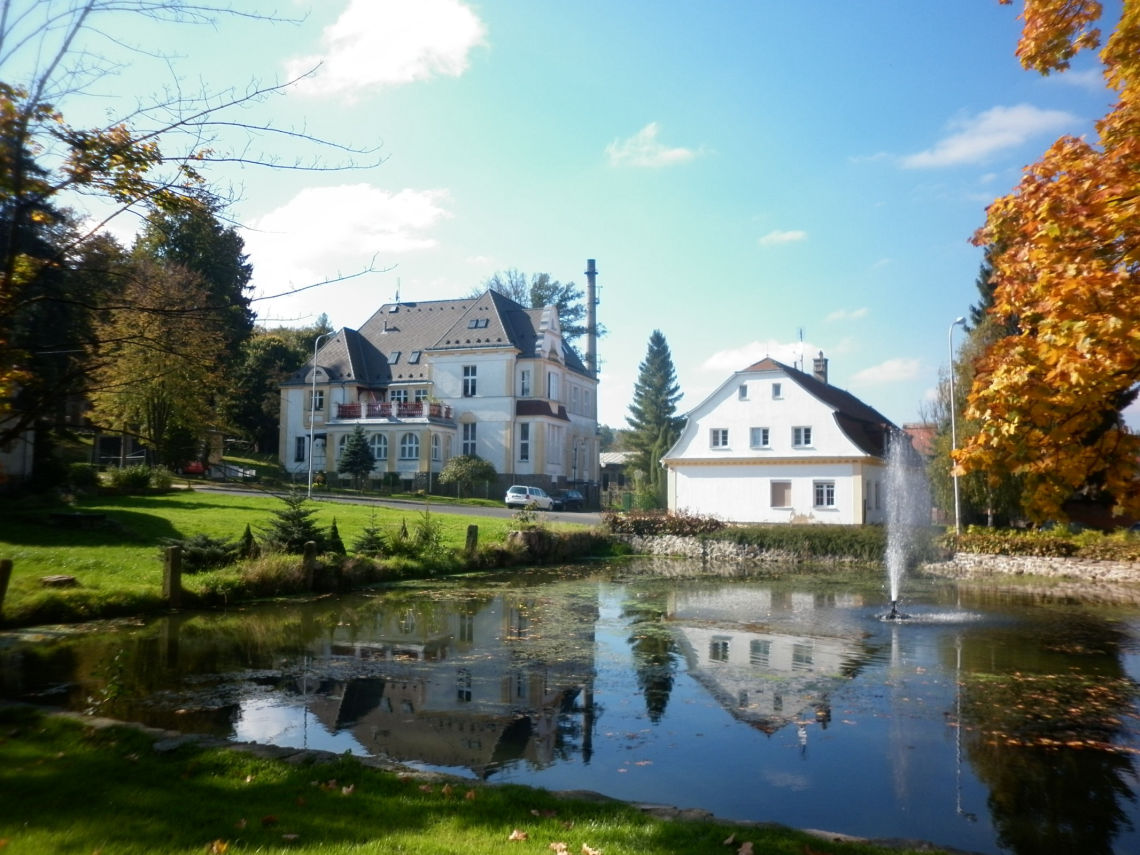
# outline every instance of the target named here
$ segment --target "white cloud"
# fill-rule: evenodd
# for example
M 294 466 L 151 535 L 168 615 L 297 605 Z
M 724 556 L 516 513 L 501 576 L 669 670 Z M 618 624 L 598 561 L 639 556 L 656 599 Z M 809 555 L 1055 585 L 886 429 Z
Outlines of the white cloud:
M 697 157 L 701 151 L 682 147 L 669 147 L 658 141 L 659 125 L 655 122 L 651 122 L 631 137 L 624 140 L 615 140 L 606 147 L 606 153 L 611 166 L 625 166 L 657 168 L 685 163 Z
M 350 99 L 373 87 L 404 84 L 441 75 L 458 77 L 468 69 L 470 51 L 486 43 L 486 27 L 472 9 L 459 0 L 350 0 L 340 17 L 323 31 L 321 52 L 288 60 L 286 72 L 291 79 L 320 66 L 291 91 L 309 95 L 342 95 Z
M 1080 120 L 1074 115 L 1065 111 L 1040 109 L 1030 105 L 1024 104 L 1010 107 L 998 106 L 977 115 L 956 120 L 950 124 L 951 133 L 929 149 L 904 157 L 901 164 L 908 168 L 929 168 L 981 162 L 996 152 L 1018 146 L 1035 136 L 1060 133 L 1076 124 Z
M 856 320 L 866 317 L 869 313 L 868 307 L 861 307 L 853 310 L 839 309 L 828 314 L 825 318 L 825 322 L 830 322 L 842 320 Z
M 437 243 L 429 231 L 452 214 L 444 207 L 450 201 L 446 191 L 405 189 L 394 193 L 365 184 L 305 188 L 282 206 L 252 221 L 242 234 L 254 271 L 254 284 L 260 294 L 275 294 L 364 269 L 375 260 L 376 266 L 387 266 L 393 255 L 431 248 Z
M 794 366 L 800 361 L 803 354 L 814 354 L 821 349 L 809 343 L 796 341 L 789 343 L 771 339 L 763 341 L 754 341 L 738 347 L 723 349 L 712 354 L 699 365 L 701 370 L 717 375 L 722 379 L 729 374 L 744 369 L 766 357 L 770 357 L 785 364 Z
M 913 379 L 919 374 L 920 366 L 920 360 L 912 358 L 897 358 L 888 360 L 855 373 L 851 379 L 852 386 L 863 386 L 884 385 Z
M 774 230 L 758 239 L 758 243 L 762 246 L 771 246 L 803 241 L 807 239 L 807 232 L 802 230 Z

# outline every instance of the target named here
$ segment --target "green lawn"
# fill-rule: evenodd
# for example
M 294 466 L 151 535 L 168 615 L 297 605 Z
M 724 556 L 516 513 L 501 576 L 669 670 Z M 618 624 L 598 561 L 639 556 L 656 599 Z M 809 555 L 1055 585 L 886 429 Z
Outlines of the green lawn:
M 825 840 L 776 826 L 739 826 L 709 821 L 669 821 L 652 818 L 621 803 L 560 799 L 540 789 L 421 778 L 369 768 L 350 756 L 323 756 L 315 762 L 292 763 L 227 748 L 202 748 L 192 744 L 157 753 L 152 736 L 131 727 L 95 727 L 91 722 L 42 714 L 27 707 L 0 707 L 0 847 L 7 853 L 151 855 L 201 855 L 205 853 L 301 853 L 305 855 L 387 855 L 547 855 L 551 853 L 625 855 L 898 855 L 909 851 Z
M 13 572 L 3 610 L 4 620 L 23 624 L 39 615 L 55 620 L 126 615 L 149 611 L 161 606 L 162 564 L 159 553 L 165 538 L 184 538 L 200 534 L 237 541 L 249 524 L 255 536 L 285 504 L 270 494 L 254 493 L 235 495 L 204 491 L 178 490 L 153 496 L 103 496 L 86 498 L 69 507 L 25 501 L 0 501 L 0 557 L 13 560 Z M 413 531 L 426 512 L 440 529 L 445 545 L 458 549 L 464 545 L 469 524 L 478 525 L 480 544 L 500 542 L 514 522 L 508 518 L 491 518 L 432 512 L 430 504 L 418 503 L 397 510 L 370 505 L 312 501 L 316 522 L 326 529 L 335 519 L 341 539 L 349 549 L 366 527 L 375 526 L 391 537 L 404 525 Z M 74 528 L 53 518 L 53 514 L 71 511 L 103 515 L 103 522 L 91 528 Z M 76 588 L 44 588 L 40 579 L 53 575 L 75 576 Z M 192 590 L 196 577 L 184 577 L 184 586 Z

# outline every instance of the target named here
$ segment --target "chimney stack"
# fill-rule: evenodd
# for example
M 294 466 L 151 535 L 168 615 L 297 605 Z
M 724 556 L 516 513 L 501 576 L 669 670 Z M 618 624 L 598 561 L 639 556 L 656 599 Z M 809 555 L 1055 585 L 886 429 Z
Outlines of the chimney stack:
M 596 379 L 598 375 L 597 354 L 597 332 L 596 307 L 598 300 L 596 293 L 596 274 L 595 259 L 588 259 L 585 274 L 587 278 L 586 296 L 586 313 L 587 335 L 585 358 L 586 367 L 592 377 Z
M 828 384 L 828 359 L 824 357 L 823 352 L 819 351 L 818 355 L 813 361 L 813 376 L 822 383 Z

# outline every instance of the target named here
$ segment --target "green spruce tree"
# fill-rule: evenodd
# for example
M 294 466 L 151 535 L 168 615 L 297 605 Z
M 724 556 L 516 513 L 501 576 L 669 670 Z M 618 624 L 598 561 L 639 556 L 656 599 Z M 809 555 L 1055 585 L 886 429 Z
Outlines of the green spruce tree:
M 355 486 L 360 489 L 366 476 L 371 472 L 375 465 L 375 457 L 369 445 L 363 428 L 359 424 L 347 438 L 337 461 L 337 472 L 351 475 Z
M 665 497 L 665 478 L 658 461 L 678 438 L 685 419 L 676 415 L 676 406 L 681 394 L 669 348 L 664 335 L 657 329 L 650 336 L 646 358 L 639 366 L 639 374 L 627 420 L 631 430 L 627 443 L 635 453 L 633 468 L 644 473 L 647 486 L 658 504 L 663 504 Z

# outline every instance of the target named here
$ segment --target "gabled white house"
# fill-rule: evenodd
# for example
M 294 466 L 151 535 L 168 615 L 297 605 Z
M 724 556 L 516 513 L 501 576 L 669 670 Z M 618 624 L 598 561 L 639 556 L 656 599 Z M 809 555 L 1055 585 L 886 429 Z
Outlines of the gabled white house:
M 597 378 L 563 339 L 556 307 L 528 309 L 492 290 L 474 298 L 421 302 L 399 302 L 383 306 L 357 330 L 343 328 L 324 340 L 314 359 L 281 384 L 280 456 L 283 466 L 292 473 L 333 472 L 346 439 L 358 425 L 364 429 L 376 460 L 373 479 L 395 478 L 420 488 L 431 487 L 432 479 L 453 455 L 476 454 L 491 463 L 504 480 L 549 487 L 598 480 Z
M 885 417 L 847 392 L 827 384 L 827 361 L 820 353 L 811 375 L 768 358 L 734 374 L 689 414 L 681 436 L 661 461 L 667 469 L 669 510 L 709 515 L 733 522 L 807 522 L 845 524 L 884 523 L 886 516 L 886 451 L 888 434 L 899 430 Z

